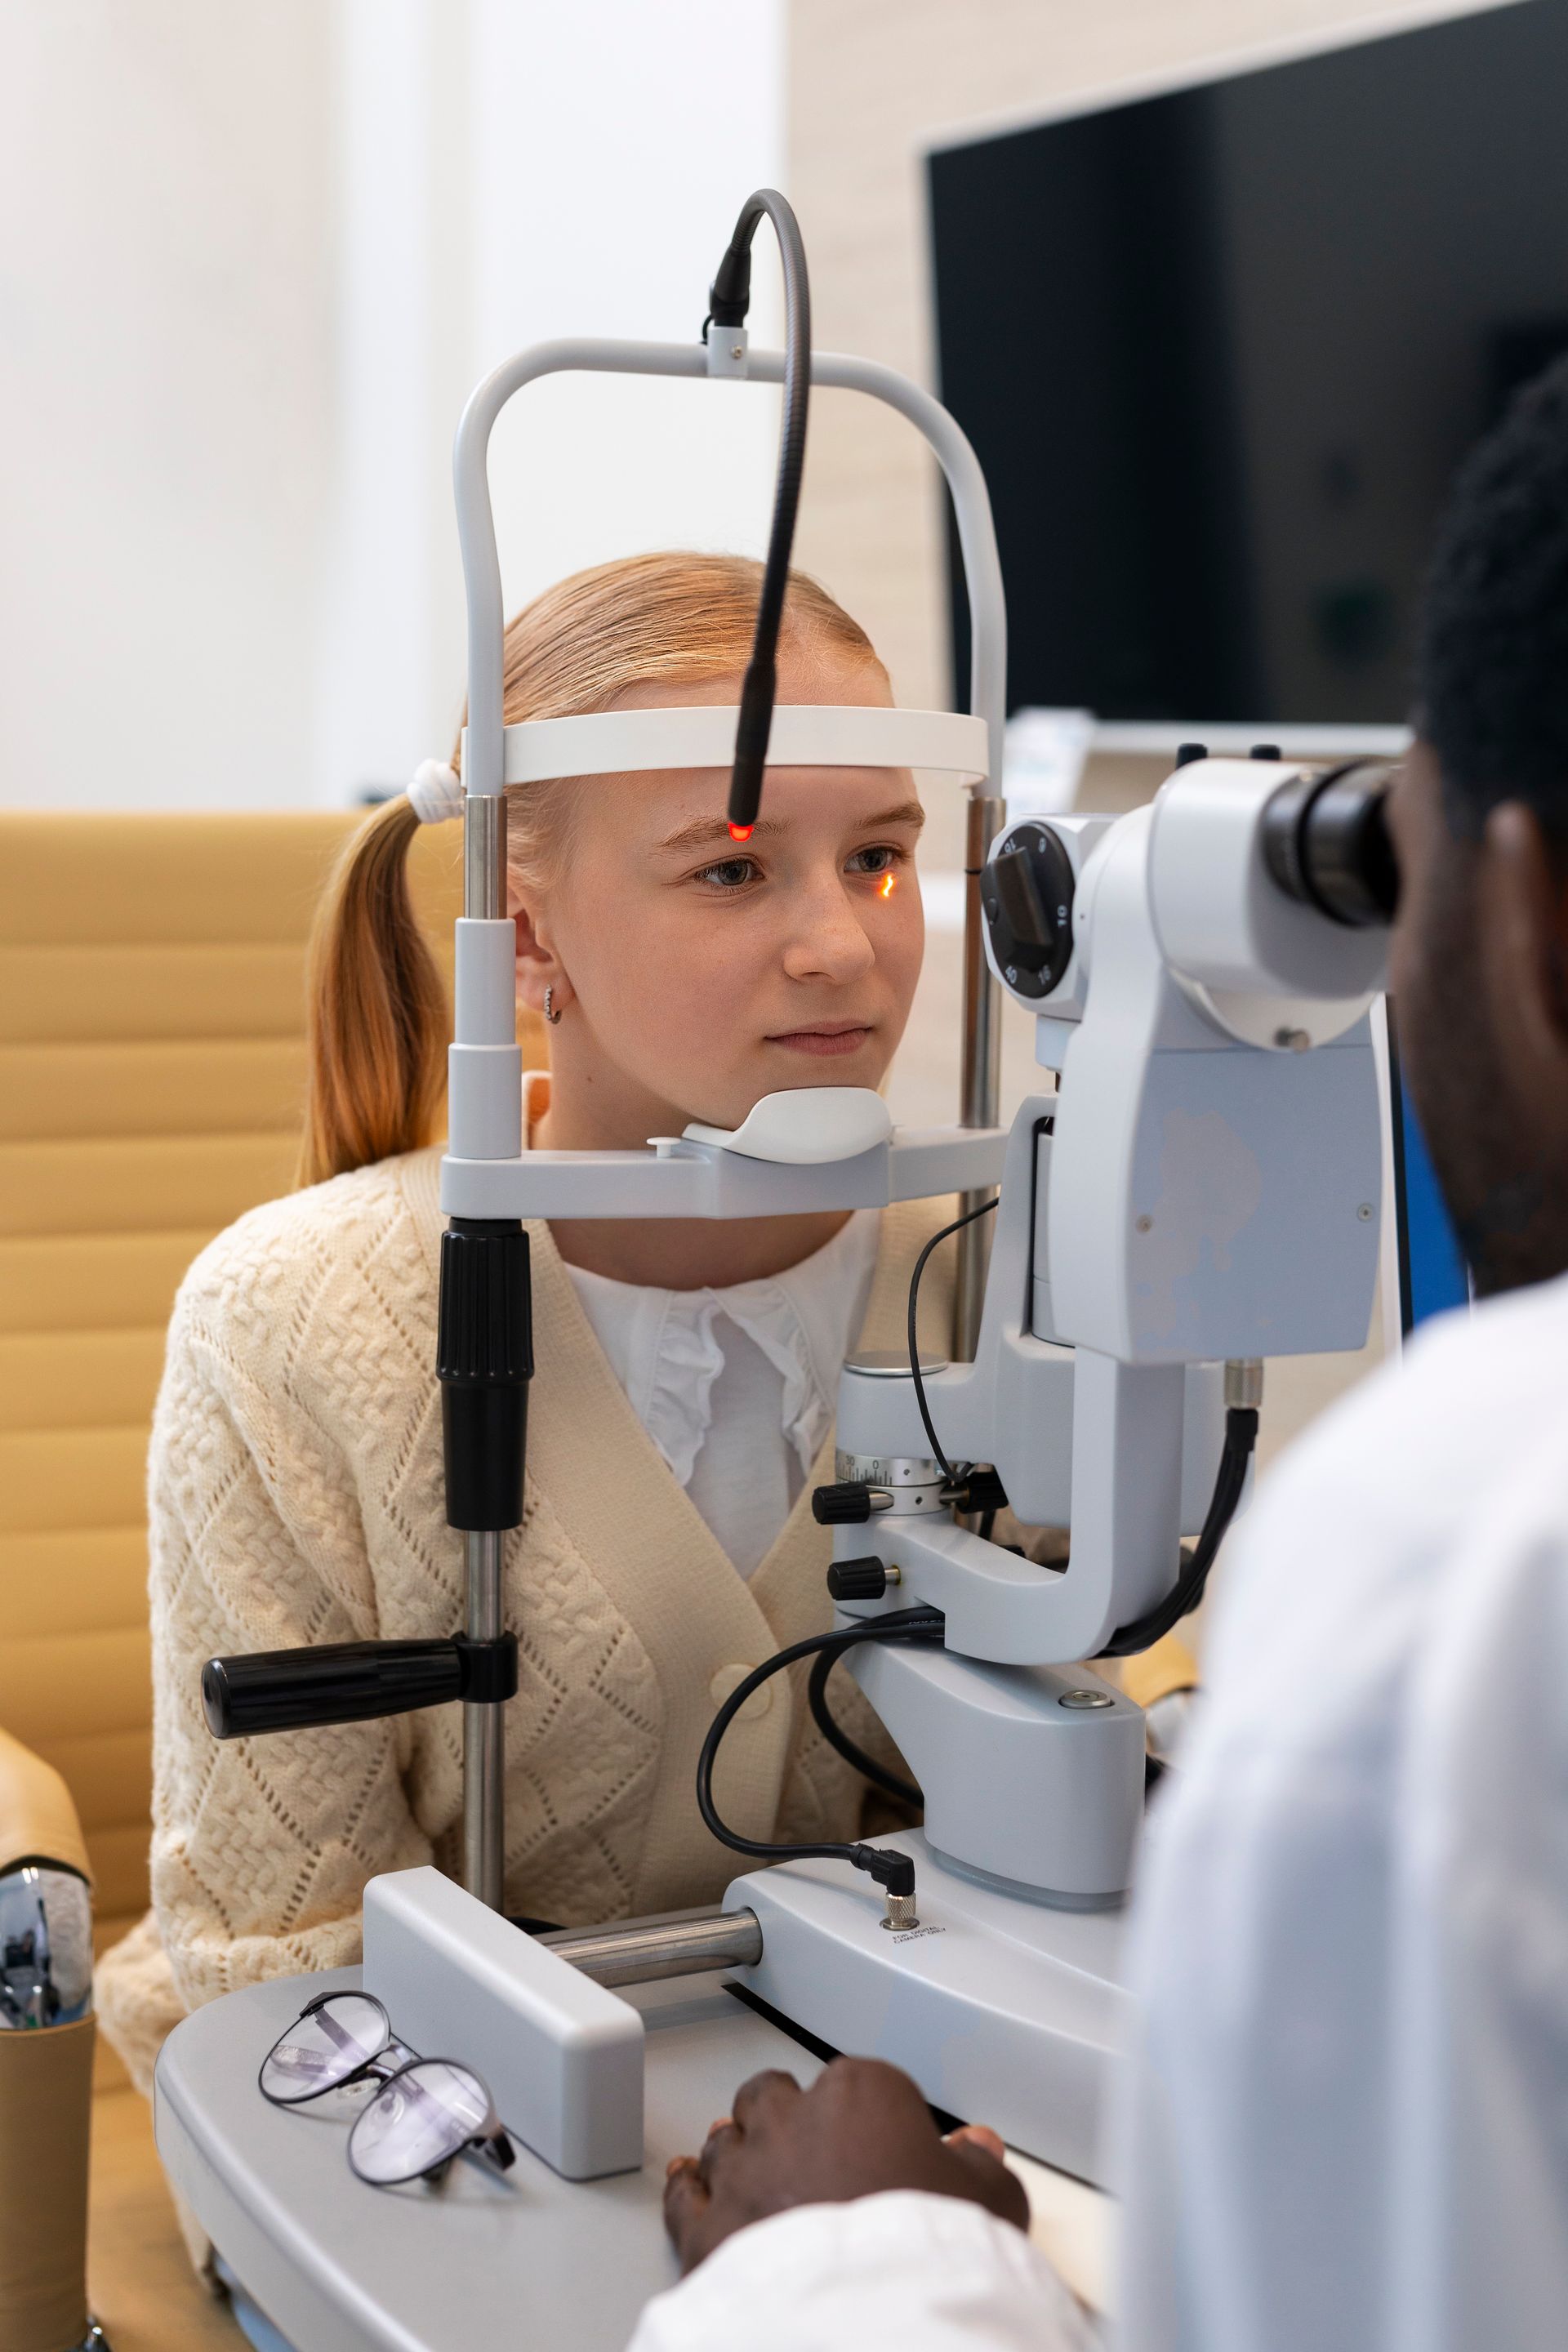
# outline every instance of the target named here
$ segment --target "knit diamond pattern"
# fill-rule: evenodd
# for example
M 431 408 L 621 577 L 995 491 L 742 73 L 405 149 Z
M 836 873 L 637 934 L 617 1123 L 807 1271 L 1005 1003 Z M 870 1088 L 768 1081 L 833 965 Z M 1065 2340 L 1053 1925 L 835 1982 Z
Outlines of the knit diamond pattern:
M 198 1697 L 201 1664 L 216 1654 L 373 1637 L 409 1638 L 450 1631 L 462 1622 L 463 1538 L 445 1525 L 436 1348 L 436 1287 L 393 1160 L 252 1212 L 198 1257 L 177 1297 L 148 1465 L 154 1684 L 153 1917 L 101 1965 L 98 1997 L 106 2027 L 144 2086 L 163 2035 L 182 2011 L 240 1985 L 358 1960 L 362 1887 L 372 1874 L 455 1859 L 461 1809 L 460 1710 L 450 1706 L 384 1721 L 219 1744 L 207 1732 Z M 627 1915 L 658 1755 L 661 1706 L 658 1679 L 638 1640 L 531 1482 L 524 1523 L 505 1547 L 505 1613 L 520 1643 L 520 1690 L 507 1710 L 507 1897 L 512 1912 L 574 1924 Z

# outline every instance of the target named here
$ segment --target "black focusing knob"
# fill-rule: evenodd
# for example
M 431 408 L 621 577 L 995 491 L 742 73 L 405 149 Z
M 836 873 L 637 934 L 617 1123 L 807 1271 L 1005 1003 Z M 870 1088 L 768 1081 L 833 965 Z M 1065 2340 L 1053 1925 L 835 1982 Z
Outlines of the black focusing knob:
M 844 1482 L 819 1486 L 812 1492 L 812 1511 L 816 1523 L 823 1526 L 865 1524 L 872 1516 L 872 1489 L 862 1482 Z
M 888 1585 L 888 1573 L 883 1561 L 874 1556 L 833 1563 L 827 1570 L 826 1582 L 830 1596 L 837 1601 L 877 1600 L 884 1597 Z
M 980 877 L 980 895 L 994 959 L 1009 987 L 1025 998 L 1041 999 L 1058 987 L 1070 961 L 1073 948 L 1071 917 L 1075 886 L 1071 859 L 1059 835 L 1044 824 L 1026 822 L 1012 827 L 994 849 Z

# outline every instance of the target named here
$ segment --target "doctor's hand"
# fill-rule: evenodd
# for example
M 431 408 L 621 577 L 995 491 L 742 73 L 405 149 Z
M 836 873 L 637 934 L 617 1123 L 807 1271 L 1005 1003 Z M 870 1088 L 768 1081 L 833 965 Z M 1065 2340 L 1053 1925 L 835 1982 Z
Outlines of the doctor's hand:
M 982 2127 L 968 2127 L 943 2141 L 915 2084 L 900 2071 L 879 2061 L 839 2057 L 805 2092 L 788 2074 L 771 2070 L 753 2076 L 737 2092 L 732 2116 L 714 2126 L 700 2158 L 677 2158 L 669 2167 L 664 2200 L 665 2222 L 686 2273 L 729 2236 L 752 2222 L 798 2205 L 844 2201 L 891 2189 L 914 2189 L 966 2199 L 1026 2231 L 1029 2209 L 1022 2185 L 1003 2163 L 1001 2140 Z

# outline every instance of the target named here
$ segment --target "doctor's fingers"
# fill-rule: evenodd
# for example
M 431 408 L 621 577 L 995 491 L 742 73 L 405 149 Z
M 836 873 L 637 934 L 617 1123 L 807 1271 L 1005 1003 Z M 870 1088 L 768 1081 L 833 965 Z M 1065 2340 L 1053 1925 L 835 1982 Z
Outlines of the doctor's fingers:
M 711 2190 L 714 2186 L 715 2169 L 729 2150 L 738 2146 L 742 2138 L 741 2129 L 733 2120 L 726 2119 L 711 2127 L 699 2156 L 695 2160 L 695 2168 L 706 2189 Z
M 675 2158 L 668 2165 L 663 2200 L 665 2226 L 680 2263 L 683 2273 L 694 2267 L 710 2249 L 710 2197 L 694 2158 Z
M 801 2097 L 799 2085 L 791 2075 L 777 2070 L 768 2070 L 746 2080 L 735 2095 L 732 2114 L 711 2124 L 697 2163 L 699 2173 L 710 2191 L 716 2185 L 717 2168 L 742 2157 L 749 2138 L 753 2148 L 769 2136 L 770 2126 L 785 2122 Z
M 765 2129 L 771 2122 L 782 2120 L 803 2096 L 800 2085 L 793 2075 L 782 2070 L 771 2069 L 757 2074 L 742 2084 L 735 2095 L 731 2123 L 742 2132 L 755 2132 Z
M 923 2095 L 908 2074 L 882 2060 L 842 2056 L 832 2060 L 806 2095 L 817 2113 L 856 2134 L 895 2135 L 911 2144 L 935 2147 L 941 2138 Z

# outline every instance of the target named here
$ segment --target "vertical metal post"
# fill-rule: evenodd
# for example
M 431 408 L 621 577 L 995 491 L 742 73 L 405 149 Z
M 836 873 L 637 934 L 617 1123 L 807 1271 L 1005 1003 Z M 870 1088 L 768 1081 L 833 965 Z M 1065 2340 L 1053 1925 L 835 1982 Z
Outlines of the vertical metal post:
M 492 1908 L 502 1907 L 504 1871 L 504 1709 L 499 1705 L 465 1703 L 463 1712 L 463 1825 L 464 1882 L 468 1891 Z M 469 792 L 464 808 L 464 912 L 468 919 L 498 919 L 506 914 L 506 803 L 503 793 L 482 795 Z M 495 1640 L 501 1633 L 501 1572 L 503 1536 L 497 1531 L 469 1531 L 465 1534 L 465 1633 L 472 1640 Z
M 463 1811 L 464 1883 L 467 1890 L 493 1909 L 502 1907 L 504 1865 L 504 1709 L 500 1705 L 465 1703 L 463 1710 Z M 501 1633 L 501 1568 L 503 1536 L 499 1532 L 469 1531 L 465 1536 L 467 1589 L 464 1630 L 470 1640 L 495 1641 Z
M 503 793 L 481 796 L 478 793 L 467 795 L 464 805 L 464 915 L 469 919 L 504 919 L 506 913 L 506 803 Z
M 979 882 L 990 844 L 1003 823 L 1005 803 L 980 786 L 971 788 L 966 811 L 964 936 L 963 940 L 963 1025 L 959 1123 L 969 1128 L 996 1125 L 1000 1100 L 1001 994 L 986 962 Z M 960 1231 L 954 1307 L 955 1356 L 972 1361 L 978 1338 L 990 1248 L 990 1220 L 979 1220 Z M 988 1189 L 964 1193 L 960 1203 L 964 1213 L 978 1208 L 991 1196 Z

